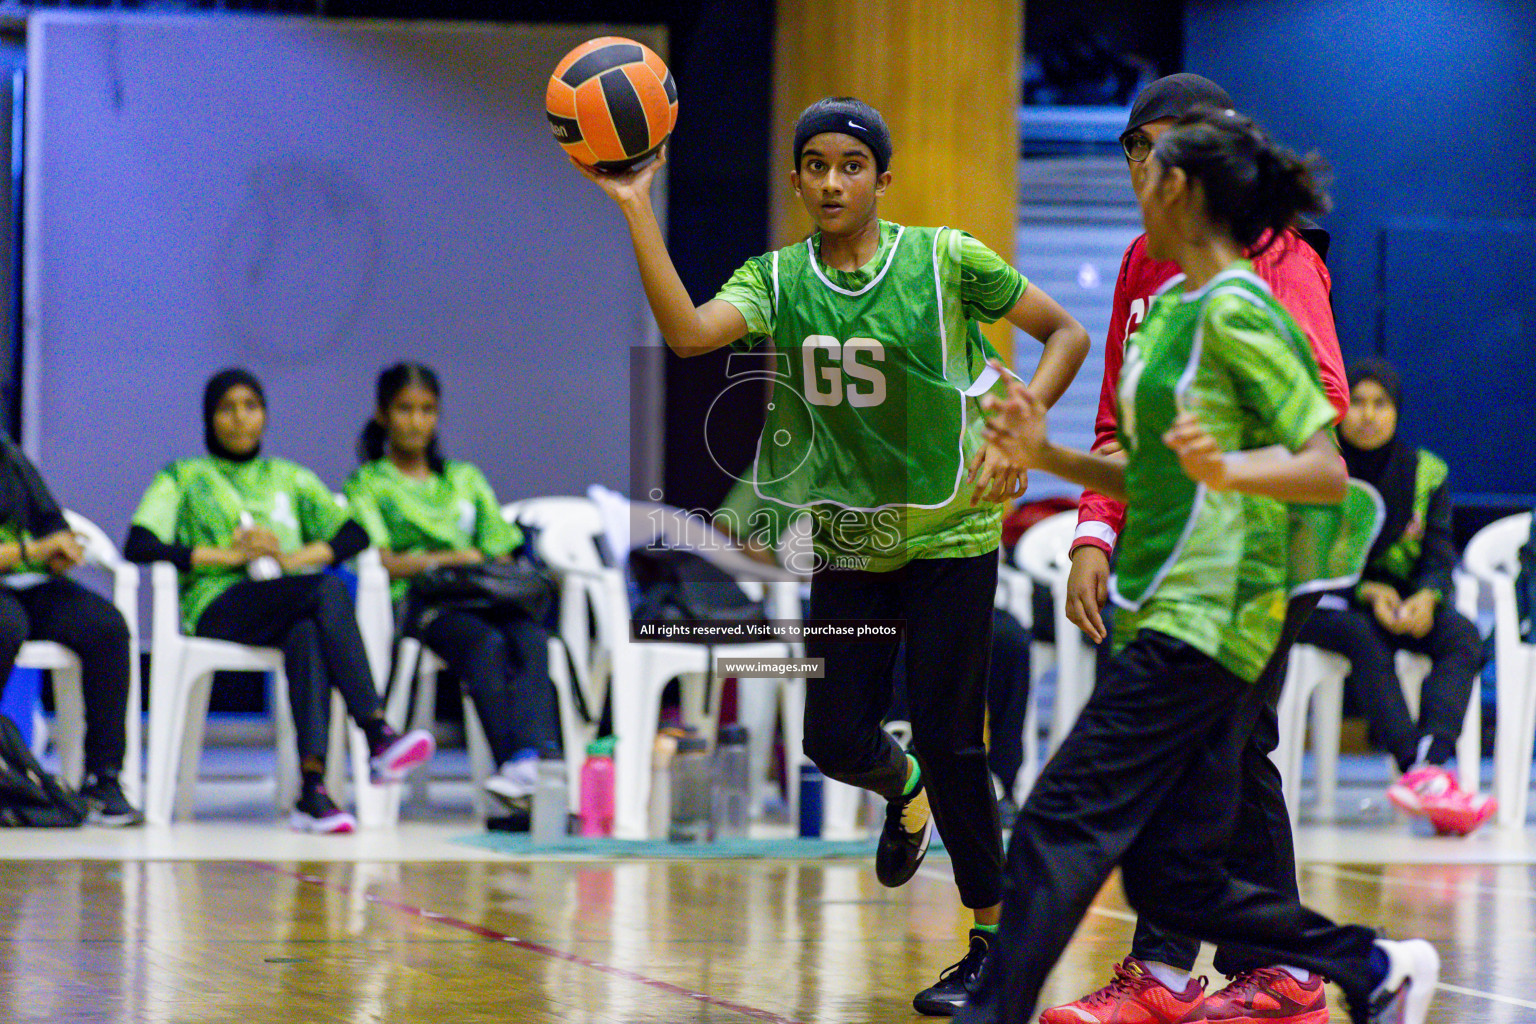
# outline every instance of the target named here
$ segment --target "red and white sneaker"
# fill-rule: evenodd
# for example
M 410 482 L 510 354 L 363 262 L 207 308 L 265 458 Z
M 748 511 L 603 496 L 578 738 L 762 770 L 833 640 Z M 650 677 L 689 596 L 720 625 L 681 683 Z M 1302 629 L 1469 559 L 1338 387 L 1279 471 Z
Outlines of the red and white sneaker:
M 435 755 L 435 741 L 430 733 L 425 730 L 418 729 L 396 737 L 381 749 L 375 751 L 370 761 L 370 772 L 372 781 L 377 784 L 399 782 L 414 768 L 429 761 Z
M 357 823 L 353 815 L 340 809 L 330 797 L 324 786 L 318 786 L 303 793 L 290 816 L 290 826 L 296 831 L 321 834 L 343 834 L 355 832 Z
M 1428 818 L 1440 834 L 1467 836 L 1492 817 L 1497 812 L 1497 802 L 1492 796 L 1467 793 L 1460 789 L 1454 776 L 1442 766 L 1426 765 L 1409 770 L 1388 789 L 1388 796 L 1392 803 L 1407 813 Z
M 1183 992 L 1174 992 L 1150 974 L 1142 963 L 1133 957 L 1129 957 L 1114 966 L 1114 979 L 1103 988 L 1074 1002 L 1047 1009 L 1039 1016 L 1039 1024 L 1189 1024 L 1206 1020 L 1204 979 L 1191 978 Z
M 1314 972 L 1308 983 L 1302 983 L 1283 968 L 1269 967 L 1243 973 L 1235 978 L 1228 986 L 1208 997 L 1205 1002 L 1206 1020 L 1225 1024 L 1327 1024 L 1329 1016 L 1323 979 Z

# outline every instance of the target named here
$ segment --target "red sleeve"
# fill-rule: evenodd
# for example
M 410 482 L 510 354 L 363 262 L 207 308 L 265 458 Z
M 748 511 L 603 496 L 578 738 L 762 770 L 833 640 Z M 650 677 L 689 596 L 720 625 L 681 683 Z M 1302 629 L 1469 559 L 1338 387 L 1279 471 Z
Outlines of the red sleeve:
M 1315 251 L 1293 228 L 1256 261 L 1255 271 L 1270 287 L 1276 298 L 1294 318 L 1306 337 L 1318 365 L 1326 396 L 1338 414 L 1335 423 L 1342 419 L 1349 407 L 1349 391 L 1331 307 L 1331 276 Z
M 1126 250 L 1116 283 L 1104 354 L 1104 369 L 1100 400 L 1095 421 L 1094 450 L 1116 439 L 1116 412 L 1115 393 L 1123 360 L 1126 329 L 1129 321 L 1131 298 L 1127 278 L 1142 238 L 1138 237 Z M 1110 554 L 1124 522 L 1125 508 L 1123 503 L 1085 488 L 1080 499 L 1078 525 L 1072 548 L 1088 543 Z

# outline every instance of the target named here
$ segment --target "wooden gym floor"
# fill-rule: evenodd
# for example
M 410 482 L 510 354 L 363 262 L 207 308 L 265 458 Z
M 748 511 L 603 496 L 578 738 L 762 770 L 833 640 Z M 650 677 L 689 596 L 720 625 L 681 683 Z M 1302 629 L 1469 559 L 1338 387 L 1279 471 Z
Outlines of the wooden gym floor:
M 959 956 L 967 923 L 957 906 L 946 860 L 935 858 L 902 890 L 880 888 L 867 861 L 517 861 L 444 841 L 473 827 L 405 825 L 392 836 L 294 837 L 270 823 L 72 834 L 8 832 L 0 853 L 0 1021 L 121 1024 L 308 1022 L 415 1024 L 639 1022 L 910 1022 L 910 997 Z M 1446 964 L 1431 1020 L 1447 1024 L 1536 1022 L 1536 846 L 1529 832 L 1475 837 L 1468 843 L 1407 837 L 1400 827 L 1378 831 L 1305 829 L 1298 835 L 1304 897 L 1326 913 L 1434 940 Z M 1101 984 L 1127 947 L 1133 922 L 1114 881 L 1099 898 L 1047 987 L 1046 1000 L 1065 1001 Z

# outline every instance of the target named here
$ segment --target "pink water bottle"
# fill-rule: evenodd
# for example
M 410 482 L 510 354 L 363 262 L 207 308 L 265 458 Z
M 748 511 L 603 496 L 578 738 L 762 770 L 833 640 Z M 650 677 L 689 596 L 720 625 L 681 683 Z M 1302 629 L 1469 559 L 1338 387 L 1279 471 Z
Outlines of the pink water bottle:
M 613 737 L 605 737 L 587 745 L 587 756 L 580 773 L 580 796 L 579 809 L 580 835 L 586 837 L 612 835 L 615 809 L 615 767 L 613 757 L 615 741 Z

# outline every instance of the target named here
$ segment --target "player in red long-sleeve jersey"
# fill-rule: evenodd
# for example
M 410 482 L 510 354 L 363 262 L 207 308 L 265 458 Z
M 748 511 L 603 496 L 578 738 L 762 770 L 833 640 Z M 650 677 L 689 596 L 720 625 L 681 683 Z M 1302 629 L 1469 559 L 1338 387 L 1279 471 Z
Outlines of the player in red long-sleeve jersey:
M 1329 1019 L 1322 978 L 1299 968 L 1250 961 L 1238 950 L 1217 949 L 1216 969 L 1234 980 L 1226 988 L 1209 996 L 1188 976 L 1199 950 L 1198 942 L 1164 932 L 1153 922 L 1139 921 L 1130 958 L 1117 967 L 1112 983 L 1074 1003 L 1044 1011 L 1040 1024 L 1083 1024 L 1136 1019 L 1147 1024 L 1176 1024 L 1204 1004 L 1204 1020 L 1277 1024 L 1312 1024 Z M 1268 755 L 1278 743 L 1277 703 L 1291 644 L 1316 603 L 1317 594 L 1291 601 L 1281 642 L 1256 685 L 1268 689 L 1268 707 L 1260 716 L 1243 755 L 1243 796 L 1226 864 L 1233 876 L 1293 895 L 1297 893 L 1292 838 L 1279 775 Z M 1275 235 L 1267 233 L 1248 253 L 1255 271 L 1303 330 L 1317 362 L 1327 398 L 1342 418 L 1349 405 L 1349 394 L 1330 305 L 1331 279 L 1318 249 L 1326 236 L 1308 230 L 1309 239 L 1294 227 Z M 1096 643 L 1108 634 L 1102 611 L 1107 598 L 1111 556 L 1126 515 L 1123 503 L 1087 490 L 1081 500 L 1068 586 L 1067 614 Z M 1149 259 L 1143 234 L 1127 248 L 1116 283 L 1094 447 L 1095 451 L 1116 451 L 1115 401 L 1126 337 L 1138 329 L 1155 293 L 1180 270 L 1174 263 Z M 1137 97 L 1121 140 L 1135 188 L 1140 189 L 1153 143 L 1176 119 L 1202 103 L 1228 109 L 1232 101 L 1218 85 L 1198 75 L 1181 73 L 1153 82 Z

